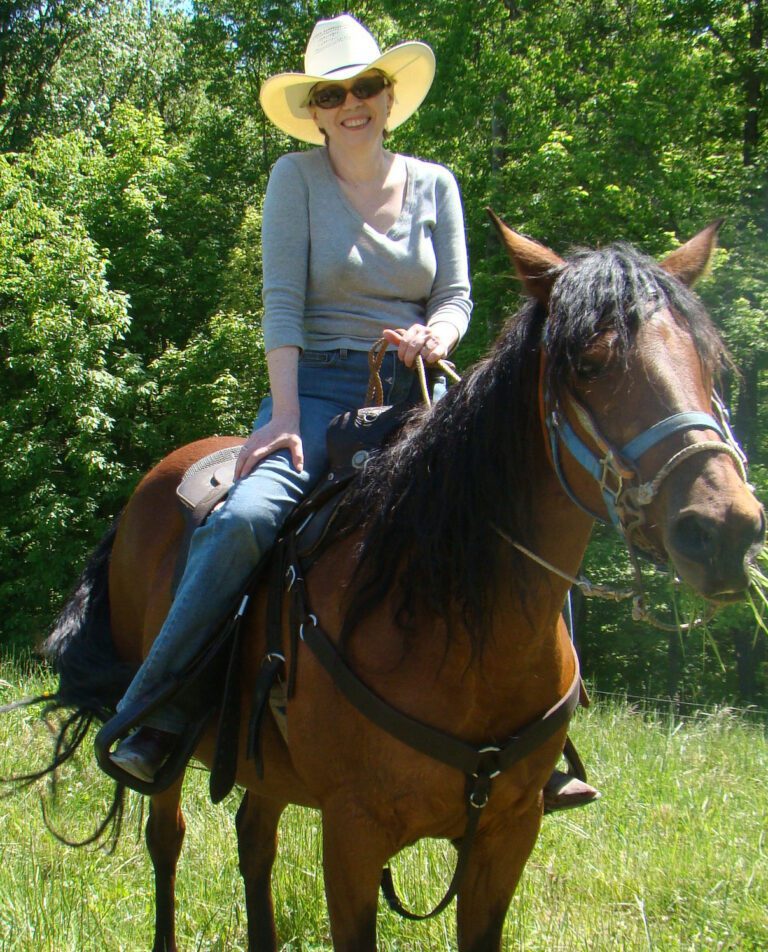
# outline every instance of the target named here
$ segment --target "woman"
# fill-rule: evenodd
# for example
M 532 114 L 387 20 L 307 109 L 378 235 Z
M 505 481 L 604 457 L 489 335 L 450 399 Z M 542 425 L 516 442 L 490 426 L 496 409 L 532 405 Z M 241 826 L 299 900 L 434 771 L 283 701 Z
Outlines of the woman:
M 167 619 L 118 709 L 137 703 L 184 666 L 204 647 L 231 601 L 263 553 L 270 548 L 289 513 L 320 477 L 326 465 L 325 430 L 334 415 L 363 405 L 368 376 L 367 351 L 383 335 L 391 345 L 382 368 L 386 403 L 402 400 L 410 390 L 416 356 L 431 364 L 450 353 L 466 331 L 471 309 L 463 216 L 458 189 L 452 174 L 442 167 L 385 150 L 384 136 L 414 113 L 430 89 L 435 65 L 432 50 L 423 43 L 403 43 L 381 54 L 371 34 L 350 15 L 317 22 L 305 52 L 305 73 L 280 74 L 264 82 L 260 99 L 267 116 L 285 133 L 323 148 L 283 156 L 275 165 L 266 192 L 263 215 L 264 331 L 270 389 L 236 464 L 236 482 L 224 506 L 194 533 L 186 569 Z M 142 727 L 116 747 L 112 760 L 132 776 L 151 783 L 189 721 L 189 705 L 179 696 L 148 715 Z
M 347 14 L 316 23 L 305 54 L 305 73 L 280 74 L 266 81 L 259 97 L 267 115 L 284 133 L 325 148 L 283 156 L 274 167 L 266 192 L 263 217 L 264 334 L 271 393 L 264 401 L 235 467 L 236 483 L 225 504 L 194 534 L 186 569 L 166 622 L 118 709 L 137 702 L 192 659 L 206 643 L 255 564 L 272 545 L 289 513 L 321 476 L 326 466 L 325 431 L 334 415 L 362 405 L 368 381 L 367 350 L 382 335 L 392 346 L 382 368 L 386 402 L 395 403 L 409 395 L 416 356 L 431 364 L 448 355 L 466 330 L 471 310 L 463 215 L 456 181 L 446 168 L 387 151 L 383 138 L 415 112 L 431 87 L 435 64 L 431 48 L 419 42 L 402 43 L 381 55 L 371 34 Z M 190 706 L 181 695 L 146 717 L 145 725 L 119 745 L 111 758 L 128 773 L 150 783 L 188 723 Z M 600 796 L 591 786 L 556 771 L 544 791 L 548 810 L 582 805 Z

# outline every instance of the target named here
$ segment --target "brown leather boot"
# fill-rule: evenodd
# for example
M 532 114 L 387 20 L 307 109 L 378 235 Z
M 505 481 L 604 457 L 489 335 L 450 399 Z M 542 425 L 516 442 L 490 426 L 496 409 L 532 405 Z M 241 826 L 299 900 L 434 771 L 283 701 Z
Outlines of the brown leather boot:
M 163 765 L 172 751 L 179 735 L 142 725 L 137 731 L 121 741 L 110 755 L 112 761 L 132 776 L 146 782 L 152 782 L 157 772 Z
M 544 814 L 582 806 L 599 799 L 601 795 L 597 789 L 571 775 L 555 770 L 548 781 L 543 790 L 544 798 Z

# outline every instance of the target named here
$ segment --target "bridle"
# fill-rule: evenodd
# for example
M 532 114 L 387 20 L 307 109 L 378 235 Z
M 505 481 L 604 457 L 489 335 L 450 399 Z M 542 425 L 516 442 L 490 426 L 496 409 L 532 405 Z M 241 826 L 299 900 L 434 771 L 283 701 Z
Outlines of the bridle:
M 734 461 L 743 481 L 747 483 L 746 456 L 732 434 L 727 410 L 718 395 L 713 393 L 711 414 L 696 410 L 675 413 L 652 425 L 621 447 L 617 447 L 600 431 L 590 410 L 567 388 L 562 399 L 554 394 L 546 382 L 545 357 L 542 351 L 539 382 L 539 404 L 547 451 L 561 487 L 574 504 L 593 519 L 614 526 L 625 540 L 634 576 L 632 588 L 619 589 L 595 584 L 583 577 L 570 576 L 511 538 L 497 526 L 492 527 L 506 541 L 533 561 L 579 588 L 585 595 L 620 600 L 629 598 L 633 600 L 633 619 L 646 621 L 663 630 L 685 629 L 700 623 L 698 618 L 689 625 L 669 624 L 662 621 L 647 607 L 641 557 L 649 559 L 658 567 L 666 567 L 666 559 L 648 538 L 645 532 L 647 507 L 654 501 L 666 479 L 685 461 L 702 452 L 724 454 Z M 692 430 L 713 430 L 721 439 L 692 443 L 673 453 L 650 480 L 642 481 L 640 463 L 643 456 L 668 437 Z M 598 483 L 607 516 L 596 512 L 580 500 L 568 482 L 563 466 L 561 447 Z M 594 448 L 587 445 L 576 432 L 566 410 L 570 411 Z
M 586 596 L 618 601 L 632 598 L 632 619 L 646 622 L 662 630 L 685 630 L 704 621 L 698 618 L 689 624 L 668 624 L 659 619 L 647 605 L 641 559 L 650 559 L 658 568 L 667 569 L 667 559 L 648 538 L 645 532 L 647 507 L 656 499 L 664 482 L 682 463 L 701 452 L 725 454 L 733 460 L 743 481 L 747 484 L 747 458 L 734 436 L 730 426 L 727 408 L 715 392 L 712 396 L 712 413 L 694 410 L 675 413 L 650 426 L 621 447 L 617 447 L 601 432 L 588 408 L 569 389 L 565 389 L 563 400 L 556 396 L 547 382 L 546 355 L 543 349 L 540 354 L 538 403 L 547 453 L 562 489 L 574 504 L 591 518 L 605 524 L 612 524 L 624 538 L 635 579 L 631 588 L 619 588 L 594 583 L 582 576 L 571 576 L 512 538 L 494 523 L 491 527 L 502 539 L 542 567 L 578 588 Z M 713 430 L 721 439 L 695 442 L 673 453 L 650 479 L 642 481 L 640 463 L 643 456 L 668 437 L 691 430 Z M 580 500 L 570 485 L 563 469 L 561 446 L 598 483 L 607 516 L 596 512 Z M 383 338 L 371 350 L 369 357 L 370 373 L 369 400 L 376 396 L 375 383 L 387 343 Z M 423 361 L 419 358 L 417 365 L 426 407 L 430 405 Z M 570 411 L 595 448 L 590 448 L 579 436 L 571 424 L 566 409 Z M 438 366 L 456 381 L 461 380 L 451 366 L 441 361 Z
M 666 561 L 642 531 L 646 523 L 645 509 L 654 502 L 665 480 L 685 461 L 702 452 L 724 454 L 734 460 L 743 482 L 747 482 L 746 457 L 734 437 L 729 424 L 727 410 L 718 395 L 712 394 L 712 414 L 695 410 L 675 413 L 652 425 L 618 449 L 601 432 L 588 409 L 568 390 L 563 403 L 545 389 L 544 404 L 544 425 L 552 464 L 561 486 L 573 503 L 594 519 L 613 525 L 627 541 L 630 548 L 636 548 L 657 562 Z M 707 440 L 690 444 L 671 455 L 652 478 L 642 482 L 640 463 L 643 456 L 668 437 L 692 430 L 712 430 L 721 440 Z M 561 445 L 598 483 L 608 518 L 592 510 L 579 499 L 569 484 L 562 465 Z M 577 434 L 564 411 L 564 405 L 570 410 L 596 449 L 590 448 Z

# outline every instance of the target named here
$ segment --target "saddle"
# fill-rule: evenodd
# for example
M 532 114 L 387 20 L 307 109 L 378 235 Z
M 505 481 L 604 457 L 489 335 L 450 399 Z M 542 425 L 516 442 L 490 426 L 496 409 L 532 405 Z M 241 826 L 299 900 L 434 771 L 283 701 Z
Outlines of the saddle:
M 332 533 L 332 523 L 344 490 L 403 424 L 414 406 L 414 399 L 410 398 L 396 405 L 366 407 L 339 415 L 331 421 L 325 438 L 329 468 L 313 490 L 298 506 L 287 522 L 284 532 L 294 531 L 299 541 L 299 553 L 302 558 L 316 558 L 322 550 L 323 543 Z M 173 586 L 174 592 L 185 568 L 191 535 L 226 498 L 234 483 L 235 465 L 241 449 L 241 444 L 218 450 L 194 463 L 184 474 L 176 492 L 185 515 L 185 534 L 178 553 Z

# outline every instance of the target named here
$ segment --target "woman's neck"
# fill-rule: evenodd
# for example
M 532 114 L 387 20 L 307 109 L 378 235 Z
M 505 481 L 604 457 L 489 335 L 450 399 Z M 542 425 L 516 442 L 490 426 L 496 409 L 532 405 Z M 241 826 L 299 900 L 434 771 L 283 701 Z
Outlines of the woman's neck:
M 354 187 L 377 185 L 381 185 L 387 177 L 395 158 L 393 154 L 384 149 L 380 143 L 376 143 L 372 148 L 352 151 L 346 150 L 334 150 L 332 143 L 327 147 L 331 166 L 336 176 L 347 185 Z

